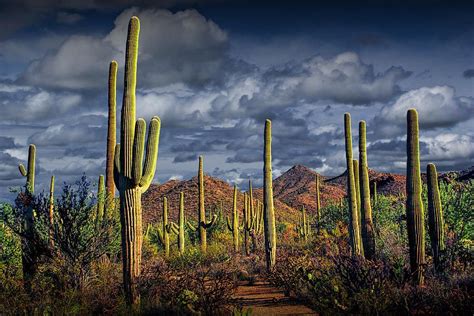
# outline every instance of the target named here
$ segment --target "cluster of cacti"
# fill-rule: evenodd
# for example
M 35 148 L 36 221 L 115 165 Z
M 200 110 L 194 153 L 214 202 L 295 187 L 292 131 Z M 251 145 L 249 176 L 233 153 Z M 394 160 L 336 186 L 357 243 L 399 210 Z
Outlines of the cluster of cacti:
M 188 227 L 192 230 L 198 232 L 201 246 L 201 251 L 205 253 L 207 250 L 207 230 L 211 228 L 215 224 L 217 219 L 217 215 L 210 215 L 211 217 L 208 222 L 206 218 L 205 205 L 204 181 L 203 164 L 203 157 L 199 156 L 198 184 L 198 220 L 197 227 L 195 227 L 188 222 L 187 223 Z
M 363 255 L 363 251 L 360 231 L 359 220 L 358 202 L 356 187 L 354 165 L 352 151 L 351 119 L 350 114 L 345 112 L 344 119 L 345 140 L 347 175 L 347 191 L 349 210 L 349 226 L 350 242 L 353 255 L 358 256 Z
M 267 270 L 271 271 L 275 265 L 276 261 L 276 228 L 274 207 L 273 198 L 272 164 L 271 139 L 272 141 L 271 130 L 271 121 L 267 119 L 265 123 L 264 138 L 264 171 L 263 169 L 264 177 L 264 228 L 265 244 L 266 262 Z
M 310 234 L 310 225 L 308 220 L 307 220 L 305 207 L 304 206 L 302 207 L 300 223 L 298 224 L 296 228 L 297 232 L 302 239 L 307 243 L 308 237 Z
M 114 162 L 114 182 L 120 193 L 120 210 L 122 245 L 123 276 L 124 290 L 127 304 L 135 305 L 139 303 L 139 293 L 137 287 L 137 280 L 140 274 L 142 239 L 142 215 L 141 196 L 148 188 L 155 174 L 161 122 L 158 116 L 151 118 L 145 154 L 145 137 L 146 123 L 142 118 L 136 120 L 136 107 L 135 100 L 138 48 L 140 23 L 138 18 L 134 16 L 130 19 L 127 36 L 123 100 L 121 112 L 121 121 L 120 144 L 115 145 Z
M 360 183 L 359 187 L 360 211 L 362 223 L 362 238 L 365 257 L 370 260 L 374 258 L 375 254 L 375 237 L 372 216 L 372 212 L 370 196 L 369 178 L 366 145 L 366 125 L 365 121 L 359 121 L 359 179 Z
M 434 264 L 436 271 L 442 270 L 442 267 L 440 258 L 442 253 L 445 249 L 444 234 L 444 223 L 443 214 L 438 184 L 437 170 L 434 164 L 431 163 L 427 165 L 428 193 L 428 216 L 429 232 Z
M 419 144 L 418 113 L 414 108 L 407 111 L 407 168 L 406 191 L 407 195 L 406 202 L 406 211 L 411 270 L 415 281 L 418 285 L 422 285 L 424 281 L 425 247 L 424 216 L 423 206 L 421 194 L 422 188 L 420 169 Z

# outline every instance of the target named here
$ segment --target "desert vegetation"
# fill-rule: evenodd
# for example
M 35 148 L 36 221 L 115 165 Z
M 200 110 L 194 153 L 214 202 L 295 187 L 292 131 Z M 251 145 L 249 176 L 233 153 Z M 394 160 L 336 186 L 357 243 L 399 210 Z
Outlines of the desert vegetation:
M 129 24 L 126 51 L 123 105 L 121 109 L 120 144 L 116 143 L 116 85 L 118 62 L 111 61 L 109 71 L 109 126 L 106 147 L 106 177 L 99 175 L 98 180 L 85 178 L 55 189 L 55 177 L 51 177 L 50 192 L 34 192 L 36 148 L 30 144 L 27 167 L 19 165 L 20 174 L 26 178 L 25 187 L 11 193 L 17 196 L 14 202 L 0 204 L 0 314 L 218 314 L 229 315 L 252 314 L 252 307 L 243 307 L 235 295 L 239 287 L 264 281 L 320 314 L 433 314 L 472 315 L 474 311 L 473 241 L 474 237 L 474 181 L 456 174 L 439 175 L 434 164 L 427 164 L 426 171 L 420 164 L 418 115 L 415 109 L 407 111 L 407 167 L 404 191 L 382 190 L 388 180 L 369 169 L 370 155 L 366 147 L 366 122 L 359 122 L 359 159 L 354 161 L 351 116 L 347 112 L 341 120 L 345 133 L 346 171 L 341 177 L 327 178 L 301 166 L 289 170 L 293 184 L 283 175 L 274 181 L 272 173 L 272 127 L 270 119 L 262 123 L 263 188 L 253 188 L 250 178 L 247 193 L 204 174 L 204 157 L 198 156 L 197 177 L 183 183 L 152 184 L 157 163 L 161 121 L 157 115 L 149 121 L 147 138 L 145 120 L 136 118 L 135 94 L 140 23 L 137 17 L 132 17 Z

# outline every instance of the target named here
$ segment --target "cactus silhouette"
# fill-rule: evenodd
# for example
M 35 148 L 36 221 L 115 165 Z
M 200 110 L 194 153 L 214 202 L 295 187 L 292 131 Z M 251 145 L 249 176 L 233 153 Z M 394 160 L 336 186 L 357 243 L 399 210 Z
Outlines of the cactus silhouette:
M 109 66 L 108 93 L 108 123 L 107 142 L 106 169 L 106 201 L 113 201 L 113 197 L 115 196 L 114 170 L 114 154 L 116 143 L 116 83 L 117 71 L 118 65 L 116 61 L 112 61 Z
M 267 119 L 265 123 L 264 138 L 264 194 L 264 227 L 265 247 L 267 271 L 271 272 L 276 262 L 276 228 L 274 208 L 273 198 L 272 169 L 272 160 L 271 143 L 272 139 L 271 132 L 271 121 Z
M 347 175 L 347 191 L 349 210 L 349 224 L 350 242 L 353 255 L 358 256 L 363 254 L 362 244 L 360 232 L 359 219 L 359 214 L 357 206 L 357 195 L 355 183 L 355 176 L 352 149 L 351 120 L 350 114 L 345 112 L 344 117 L 345 140 Z
M 227 225 L 228 229 L 232 232 L 233 236 L 233 239 L 234 251 L 237 252 L 239 251 L 239 216 L 237 206 L 237 187 L 238 186 L 234 185 L 233 196 L 233 206 L 232 217 L 232 221 L 229 220 L 229 217 L 227 217 Z
M 114 163 L 114 182 L 120 193 L 120 206 L 122 249 L 123 277 L 124 291 L 127 305 L 133 305 L 134 308 L 138 306 L 140 298 L 137 286 L 137 280 L 141 272 L 141 255 L 143 234 L 142 229 L 142 214 L 141 195 L 147 190 L 151 183 L 155 173 L 158 151 L 161 120 L 156 116 L 151 119 L 145 153 L 145 135 L 146 123 L 142 118 L 136 120 L 136 98 L 135 94 L 140 21 L 135 16 L 130 19 L 127 35 L 123 102 L 121 112 L 121 130 L 120 135 L 121 143 L 115 146 Z M 143 160 L 145 161 L 142 167 Z
M 407 170 L 406 191 L 407 195 L 406 200 L 406 208 L 407 226 L 410 255 L 410 265 L 414 280 L 418 285 L 423 285 L 424 281 L 425 247 L 424 214 L 423 205 L 421 195 L 422 188 L 420 172 L 419 141 L 418 114 L 415 109 L 409 109 L 407 113 Z
M 370 196 L 369 178 L 366 145 L 366 125 L 365 121 L 359 121 L 359 161 L 360 201 L 361 209 L 360 213 L 362 218 L 362 225 L 361 229 L 364 252 L 365 257 L 370 260 L 374 258 L 375 254 L 375 237 L 372 216 L 372 212 Z
M 444 221 L 442 207 L 440 197 L 438 182 L 438 177 L 436 167 L 433 163 L 427 164 L 428 192 L 428 223 L 434 264 L 436 271 L 442 271 L 441 260 L 441 253 L 445 250 L 444 231 Z

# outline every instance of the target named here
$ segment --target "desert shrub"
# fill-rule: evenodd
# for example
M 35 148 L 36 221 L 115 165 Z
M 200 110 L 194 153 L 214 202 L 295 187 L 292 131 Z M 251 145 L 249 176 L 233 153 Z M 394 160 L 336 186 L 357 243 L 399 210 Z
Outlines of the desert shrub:
M 330 204 L 325 206 L 321 208 L 321 217 L 319 225 L 320 229 L 328 231 L 333 231 L 340 222 L 347 223 L 349 219 L 348 214 L 348 208 L 346 199 L 344 199 L 342 205 L 335 203 Z
M 141 289 L 145 303 L 145 313 L 170 313 L 183 314 L 200 312 L 209 315 L 227 313 L 226 309 L 232 302 L 232 296 L 237 286 L 237 269 L 235 265 L 228 263 L 198 263 L 191 268 L 187 267 L 179 267 L 173 266 L 165 260 L 157 258 L 154 262 L 145 267 L 141 279 Z
M 0 224 L 0 278 L 18 278 L 21 274 L 21 251 L 20 240 L 2 221 Z M 3 204 L 0 208 L 11 208 L 11 205 L 7 204 Z

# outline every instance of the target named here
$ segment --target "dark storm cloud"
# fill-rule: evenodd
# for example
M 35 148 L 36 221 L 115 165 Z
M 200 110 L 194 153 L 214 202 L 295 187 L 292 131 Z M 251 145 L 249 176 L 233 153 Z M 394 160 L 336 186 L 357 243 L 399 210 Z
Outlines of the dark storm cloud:
M 183 154 L 176 156 L 175 157 L 173 160 L 174 163 L 180 163 L 192 161 L 196 161 L 198 158 L 197 154 L 189 153 L 191 154 Z
M 17 146 L 14 141 L 14 139 L 15 138 L 11 137 L 0 136 L 0 150 L 8 149 L 13 148 L 14 148 Z
M 467 79 L 474 78 L 474 69 L 468 69 L 463 72 L 463 77 Z

